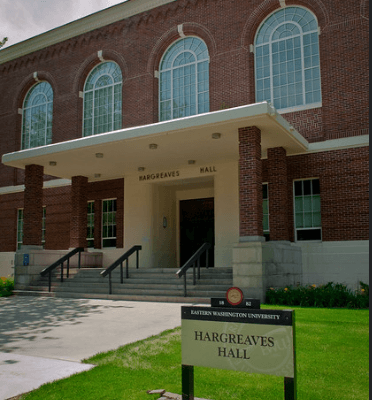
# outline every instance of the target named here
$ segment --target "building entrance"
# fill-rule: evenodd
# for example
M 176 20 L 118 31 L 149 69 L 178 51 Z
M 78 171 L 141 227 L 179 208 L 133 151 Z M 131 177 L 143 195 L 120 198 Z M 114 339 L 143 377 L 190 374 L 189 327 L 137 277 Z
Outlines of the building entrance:
M 180 201 L 180 265 L 182 266 L 196 251 L 203 243 L 207 242 L 211 244 L 212 248 L 209 252 L 209 266 L 214 267 L 214 248 L 215 238 L 214 215 L 214 198 L 203 198 L 199 199 L 184 200 Z M 205 257 L 201 258 L 201 266 L 205 268 L 206 264 Z

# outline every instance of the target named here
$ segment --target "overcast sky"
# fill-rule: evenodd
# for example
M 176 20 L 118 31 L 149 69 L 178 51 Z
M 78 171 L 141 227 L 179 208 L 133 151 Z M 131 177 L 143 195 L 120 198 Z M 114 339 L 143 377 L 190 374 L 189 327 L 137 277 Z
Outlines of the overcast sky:
M 22 41 L 73 21 L 124 1 L 125 0 L 0 0 L 0 42 L 4 37 L 8 37 L 8 41 L 4 47 L 5 48 Z

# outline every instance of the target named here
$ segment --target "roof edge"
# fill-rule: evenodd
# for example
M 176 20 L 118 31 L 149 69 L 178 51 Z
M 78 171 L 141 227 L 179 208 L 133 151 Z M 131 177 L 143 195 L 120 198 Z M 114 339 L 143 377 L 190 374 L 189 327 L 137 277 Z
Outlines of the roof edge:
M 177 0 L 128 0 L 124 2 L 94 13 L 51 30 L 5 48 L 0 51 L 0 65 L 26 55 L 72 38 L 103 27 L 119 21 L 172 2 Z

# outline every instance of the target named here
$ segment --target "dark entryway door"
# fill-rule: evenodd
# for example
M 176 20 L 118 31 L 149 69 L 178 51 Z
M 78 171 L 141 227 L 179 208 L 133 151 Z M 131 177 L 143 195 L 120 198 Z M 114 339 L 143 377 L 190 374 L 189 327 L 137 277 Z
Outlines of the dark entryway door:
M 204 198 L 202 199 L 196 199 L 180 201 L 180 258 L 181 266 L 195 253 L 202 244 L 206 242 L 210 243 L 212 247 L 209 251 L 209 267 L 214 267 L 214 243 L 215 239 L 214 234 L 214 198 Z M 203 255 L 201 261 L 201 266 L 205 268 L 205 258 Z

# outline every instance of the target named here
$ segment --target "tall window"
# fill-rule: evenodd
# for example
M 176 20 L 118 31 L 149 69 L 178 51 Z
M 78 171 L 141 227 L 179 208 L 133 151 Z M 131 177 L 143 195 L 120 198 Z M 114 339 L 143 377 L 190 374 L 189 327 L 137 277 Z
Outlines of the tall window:
M 26 95 L 23 105 L 22 113 L 23 117 L 22 126 L 22 149 L 26 149 L 46 145 L 52 143 L 52 125 L 53 103 L 53 91 L 51 85 L 47 82 L 43 81 L 33 86 Z
M 87 247 L 94 247 L 94 201 L 89 201 L 87 205 Z
M 102 247 L 116 247 L 116 219 L 117 203 L 116 199 L 110 199 L 108 200 L 103 200 L 102 205 Z
M 186 37 L 175 42 L 165 53 L 160 64 L 159 101 L 159 120 L 163 121 L 203 113 L 209 111 L 209 56 L 207 46 L 201 39 L 194 37 Z
M 45 246 L 46 230 L 46 206 L 43 206 L 42 215 L 42 244 L 43 248 Z
M 269 201 L 268 184 L 266 183 L 262 185 L 263 199 L 263 233 L 267 240 L 269 239 L 269 235 L 270 231 L 269 226 Z
M 305 180 L 294 181 L 294 203 L 296 239 L 297 241 L 306 240 L 321 240 L 321 215 L 320 192 L 320 188 L 319 179 L 309 179 Z
M 17 248 L 18 250 L 21 248 L 23 241 L 23 230 L 24 214 L 24 210 L 22 209 L 18 209 L 17 212 Z
M 95 67 L 87 78 L 84 88 L 84 105 L 83 136 L 88 136 L 111 131 L 121 129 L 122 125 L 122 75 L 119 66 L 113 62 L 104 62 Z
M 255 67 L 256 89 L 256 101 L 269 101 L 278 109 L 284 109 L 294 107 L 321 106 L 321 91 L 318 28 L 317 20 L 311 12 L 301 7 L 287 7 L 275 12 L 264 21 L 257 33 L 255 41 Z

